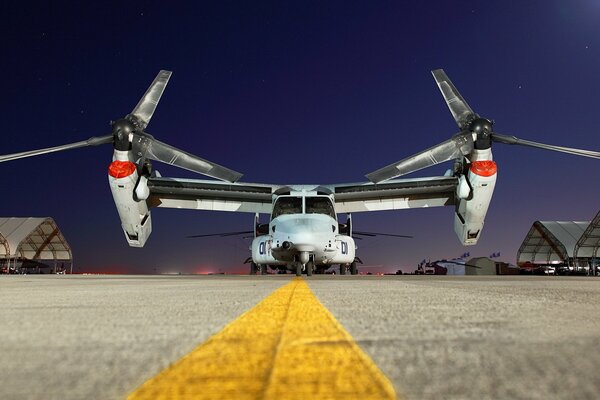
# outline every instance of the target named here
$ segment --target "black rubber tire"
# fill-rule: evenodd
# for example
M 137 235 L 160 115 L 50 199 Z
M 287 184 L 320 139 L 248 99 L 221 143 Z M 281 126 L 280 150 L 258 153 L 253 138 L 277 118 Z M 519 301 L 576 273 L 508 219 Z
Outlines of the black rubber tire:
M 259 266 L 260 270 L 260 274 L 263 275 L 267 275 L 267 266 L 265 265 L 261 265 Z
M 313 275 L 314 263 L 313 261 L 309 261 L 306 265 L 306 272 L 307 276 L 311 276 Z
M 256 275 L 257 273 L 257 266 L 253 261 L 250 265 L 250 275 Z
M 350 271 L 351 275 L 357 275 L 358 273 L 357 264 L 355 261 L 350 264 Z
M 298 263 L 296 266 L 296 276 L 300 277 L 301 275 L 302 277 L 302 264 Z
M 340 266 L 340 275 L 345 275 L 346 273 L 346 266 L 342 264 Z

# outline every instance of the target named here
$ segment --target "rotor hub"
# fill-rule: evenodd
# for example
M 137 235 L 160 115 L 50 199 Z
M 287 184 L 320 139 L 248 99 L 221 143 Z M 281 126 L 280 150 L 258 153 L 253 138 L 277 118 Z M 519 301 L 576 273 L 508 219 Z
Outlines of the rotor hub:
M 474 120 L 473 120 L 470 125 L 469 127 L 472 132 L 478 134 L 476 135 L 485 134 L 490 134 L 492 130 L 493 121 L 483 118 L 478 118 Z
M 469 130 L 473 133 L 475 133 L 477 137 L 475 141 L 474 147 L 479 150 L 488 149 L 491 147 L 491 137 L 493 121 L 483 118 L 477 118 L 471 122 L 469 126 Z
M 122 151 L 127 151 L 131 150 L 130 135 L 132 133 L 135 131 L 135 125 L 126 119 L 119 119 L 112 124 L 113 134 L 113 139 L 114 149 Z

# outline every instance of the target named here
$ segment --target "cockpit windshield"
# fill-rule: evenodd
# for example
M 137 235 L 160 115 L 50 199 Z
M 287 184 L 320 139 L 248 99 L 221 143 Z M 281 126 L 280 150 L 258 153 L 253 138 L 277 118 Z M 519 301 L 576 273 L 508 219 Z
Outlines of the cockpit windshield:
M 329 197 L 306 197 L 306 214 L 323 214 L 328 215 L 335 219 L 336 217 L 334 210 L 333 205 Z
M 332 201 L 329 197 L 323 196 L 309 196 L 305 197 L 305 211 L 303 211 L 303 197 L 287 196 L 281 196 L 277 198 L 273 208 L 272 218 L 276 218 L 282 215 L 291 214 L 301 214 L 304 212 L 307 214 L 324 214 L 336 219 L 336 216 Z
M 281 215 L 290 214 L 302 214 L 302 197 L 284 197 L 282 196 L 277 199 L 274 206 L 272 214 L 272 218 L 275 218 Z

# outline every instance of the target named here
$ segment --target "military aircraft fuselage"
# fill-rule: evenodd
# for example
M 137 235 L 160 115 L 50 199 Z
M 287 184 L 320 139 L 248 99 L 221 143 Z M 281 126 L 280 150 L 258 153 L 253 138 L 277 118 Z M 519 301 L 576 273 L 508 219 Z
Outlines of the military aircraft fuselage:
M 356 248 L 354 240 L 348 235 L 340 234 L 332 197 L 328 195 L 321 195 L 302 192 L 278 196 L 275 199 L 268 233 L 254 238 L 251 248 L 253 262 L 258 265 L 285 266 L 289 269 L 295 269 L 300 265 L 305 268 L 325 269 L 334 264 L 349 264 L 354 261 Z

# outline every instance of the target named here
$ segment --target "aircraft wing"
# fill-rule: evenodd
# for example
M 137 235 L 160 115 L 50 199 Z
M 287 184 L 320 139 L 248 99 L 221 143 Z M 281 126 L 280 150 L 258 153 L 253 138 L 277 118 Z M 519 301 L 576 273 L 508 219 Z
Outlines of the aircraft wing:
M 376 184 L 370 182 L 351 184 L 328 185 L 335 195 L 336 213 L 342 213 L 405 209 L 412 208 L 421 208 L 454 205 L 456 187 L 459 180 L 455 177 L 429 177 L 427 178 L 403 179 L 391 180 Z
M 256 213 L 272 213 L 272 196 L 278 189 L 285 188 L 285 185 L 258 184 L 252 183 L 232 183 L 209 180 L 202 180 L 159 177 L 147 180 L 150 193 L 147 205 L 154 207 Z M 335 196 L 336 212 L 341 213 L 389 210 L 446 206 L 455 204 L 455 192 L 458 181 L 456 177 L 431 177 L 423 178 L 391 180 L 376 184 L 371 182 L 326 185 Z
M 202 180 L 171 178 L 149 178 L 148 183 L 150 195 L 147 201 L 150 207 L 157 207 L 187 209 L 219 211 L 261 213 L 271 213 L 272 207 L 272 195 L 280 186 L 276 185 L 244 183 L 232 183 L 209 180 Z

